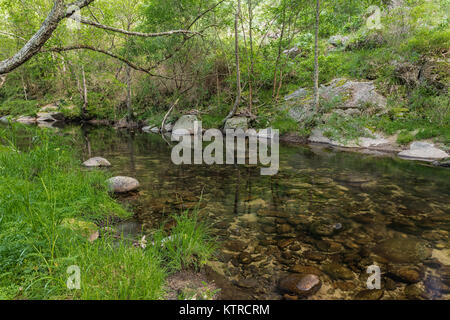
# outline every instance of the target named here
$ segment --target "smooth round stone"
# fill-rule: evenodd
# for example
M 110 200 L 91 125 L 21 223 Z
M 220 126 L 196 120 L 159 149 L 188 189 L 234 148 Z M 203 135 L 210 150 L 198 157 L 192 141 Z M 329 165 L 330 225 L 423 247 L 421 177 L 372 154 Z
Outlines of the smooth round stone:
M 393 268 L 393 269 L 389 271 L 390 275 L 395 279 L 397 279 L 403 282 L 410 283 L 416 283 L 420 281 L 421 280 L 421 276 L 419 272 L 418 271 L 411 268 L 405 267 L 401 267 L 403 268 Z
M 246 252 L 244 252 L 239 255 L 239 262 L 243 264 L 250 264 L 253 260 L 252 256 L 250 256 L 252 255 Z
M 350 280 L 354 278 L 354 275 L 352 271 L 341 265 L 334 263 L 330 263 L 332 264 L 327 264 L 323 266 L 322 270 L 334 280 L 340 279 L 343 280 Z
M 224 245 L 224 247 L 228 250 L 235 252 L 241 252 L 245 250 L 248 246 L 245 242 L 238 240 L 228 240 Z
M 101 157 L 95 157 L 88 160 L 83 163 L 83 166 L 88 167 L 107 167 L 111 166 L 111 163 L 107 160 Z
M 311 274 L 293 274 L 284 278 L 280 281 L 279 286 L 281 290 L 286 292 L 295 294 L 301 297 L 305 297 L 310 296 L 314 294 L 321 288 L 322 284 L 321 280 L 317 275 Z
M 319 270 L 319 269 L 313 266 L 309 266 L 295 265 L 289 270 L 294 273 L 305 274 L 311 274 L 319 276 L 323 273 Z
M 125 193 L 137 190 L 140 186 L 139 182 L 135 179 L 130 177 L 117 176 L 119 177 L 114 177 L 108 180 L 109 187 L 112 192 L 117 193 Z
M 383 297 L 384 293 L 384 291 L 382 290 L 378 290 L 374 289 L 376 290 L 364 290 L 360 292 L 355 296 L 355 300 L 379 300 Z
M 423 290 L 416 285 L 409 285 L 405 287 L 404 291 L 405 297 L 411 300 L 422 300 Z
M 431 257 L 432 251 L 430 248 L 426 247 L 425 243 L 417 239 L 411 238 L 402 238 L 394 238 L 384 241 L 375 247 L 373 251 L 378 255 L 383 258 L 393 263 L 417 263 Z
M 325 236 L 331 236 L 336 230 L 333 226 L 325 223 L 319 222 L 314 222 L 310 227 L 310 229 L 309 229 L 312 234 L 320 237 Z

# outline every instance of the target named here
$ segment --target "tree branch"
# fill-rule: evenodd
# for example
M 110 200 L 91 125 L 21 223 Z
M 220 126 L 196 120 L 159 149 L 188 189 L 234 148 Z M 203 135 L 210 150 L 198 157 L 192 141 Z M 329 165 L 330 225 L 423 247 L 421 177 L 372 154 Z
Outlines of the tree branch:
M 65 5 L 63 0 L 55 0 L 53 8 L 43 23 L 40 28 L 26 44 L 12 57 L 0 62 L 0 75 L 9 73 L 26 62 L 39 52 L 42 47 L 51 36 L 58 26 L 61 20 L 71 16 L 76 11 L 75 7 L 80 9 L 92 3 L 95 0 L 78 0 L 69 5 Z
M 25 41 L 27 40 L 22 37 L 11 33 L 10 33 L 2 31 L 0 31 L 0 34 L 3 35 L 14 38 L 24 41 Z
M 44 49 L 39 52 L 43 53 L 52 52 L 60 53 L 68 51 L 79 50 L 88 50 L 101 53 L 107 55 L 124 63 L 136 71 L 140 71 L 154 77 L 157 77 L 169 80 L 173 80 L 173 78 L 155 74 L 148 69 L 139 66 L 130 61 L 123 57 L 102 49 L 96 48 L 92 46 L 86 45 L 75 45 L 73 46 L 54 48 Z
M 196 34 L 198 35 L 199 33 L 193 31 L 185 30 L 173 30 L 164 32 L 154 33 L 148 33 L 134 32 L 121 29 L 109 26 L 103 25 L 99 23 L 92 21 L 89 20 L 83 17 L 82 16 L 80 22 L 87 25 L 106 30 L 131 36 L 146 37 L 144 38 L 157 37 L 168 36 L 176 34 Z

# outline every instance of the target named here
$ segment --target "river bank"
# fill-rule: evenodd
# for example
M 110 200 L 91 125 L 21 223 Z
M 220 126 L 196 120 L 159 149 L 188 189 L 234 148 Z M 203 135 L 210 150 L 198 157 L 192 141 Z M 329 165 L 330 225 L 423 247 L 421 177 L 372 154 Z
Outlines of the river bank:
M 178 214 L 170 228 L 163 228 L 164 223 L 151 231 L 148 246 L 145 237 L 130 237 L 122 221 L 127 221 L 135 214 L 120 201 L 109 193 L 107 178 L 111 175 L 107 171 L 96 169 L 83 170 L 76 154 L 77 147 L 69 139 L 38 129 L 12 128 L 0 129 L 0 189 L 2 195 L 0 201 L 0 269 L 3 275 L 0 280 L 0 299 L 166 299 L 167 295 L 179 294 L 166 287 L 168 278 L 172 284 L 179 272 L 194 272 L 215 252 L 205 225 L 197 219 L 195 212 Z M 189 293 L 203 299 L 212 299 L 216 293 L 207 285 L 202 285 L 199 275 L 197 281 L 192 282 Z M 71 290 L 66 283 L 71 277 L 73 270 L 80 270 L 80 280 L 78 290 Z M 167 242 L 161 242 L 170 235 L 187 235 Z

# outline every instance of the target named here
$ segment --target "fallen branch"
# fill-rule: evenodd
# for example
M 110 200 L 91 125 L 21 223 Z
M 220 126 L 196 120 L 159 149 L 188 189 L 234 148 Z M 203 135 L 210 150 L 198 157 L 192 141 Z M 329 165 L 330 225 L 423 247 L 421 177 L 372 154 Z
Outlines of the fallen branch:
M 164 133 L 164 129 L 165 123 L 168 117 L 174 108 L 178 103 L 179 102 L 179 98 L 178 98 L 166 114 L 162 122 L 161 128 L 161 132 L 162 134 Z

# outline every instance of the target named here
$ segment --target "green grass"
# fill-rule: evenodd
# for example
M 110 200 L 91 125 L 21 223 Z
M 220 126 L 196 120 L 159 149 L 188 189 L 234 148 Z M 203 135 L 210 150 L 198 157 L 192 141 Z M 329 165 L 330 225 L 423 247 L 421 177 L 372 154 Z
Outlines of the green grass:
M 160 299 L 164 297 L 164 283 L 167 276 L 183 268 L 198 267 L 212 256 L 214 249 L 206 225 L 193 213 L 175 217 L 177 224 L 172 233 L 173 241 L 165 242 L 164 246 L 159 246 L 160 240 L 168 236 L 161 230 L 154 231 L 155 247 L 150 240 L 146 249 L 132 247 L 130 243 L 105 236 L 92 243 L 87 238 L 77 227 L 68 227 L 67 221 L 76 221 L 88 225 L 98 219 L 104 219 L 112 215 L 126 217 L 132 215 L 108 195 L 106 180 L 109 176 L 103 171 L 82 170 L 80 161 L 75 159 L 70 140 L 34 128 L 32 146 L 19 148 L 16 143 L 18 132 L 13 128 L 0 131 L 0 192 L 0 299 Z M 81 273 L 81 290 L 67 290 L 66 283 L 68 277 L 67 268 L 72 265 L 80 266 Z
M 32 100 L 10 99 L 1 103 L 0 104 L 0 116 L 8 116 L 6 115 L 17 116 L 21 115 L 28 116 L 35 116 L 37 112 L 38 101 Z

